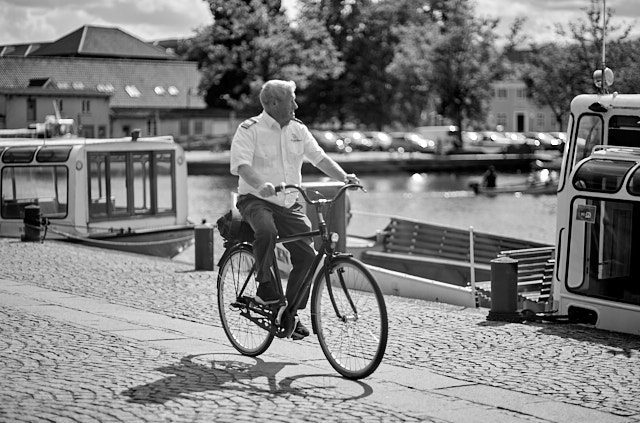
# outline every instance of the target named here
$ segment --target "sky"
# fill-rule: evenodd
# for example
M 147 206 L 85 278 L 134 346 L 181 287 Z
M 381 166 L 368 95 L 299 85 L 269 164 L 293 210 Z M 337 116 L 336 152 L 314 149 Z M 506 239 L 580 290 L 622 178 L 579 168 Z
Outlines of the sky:
M 116 27 L 144 41 L 150 41 L 177 38 L 186 38 L 192 36 L 198 28 L 212 24 L 212 18 L 206 0 L 0 0 L 0 45 L 43 42 L 53 41 L 85 25 Z M 586 18 L 585 8 L 589 6 L 591 0 L 472 0 L 476 7 L 476 13 L 480 16 L 500 19 L 499 32 L 506 33 L 511 22 L 518 16 L 527 17 L 525 31 L 533 41 L 549 41 L 555 38 L 554 23 L 566 24 L 572 20 Z M 607 7 L 614 9 L 615 23 L 636 26 L 634 36 L 640 36 L 640 0 L 607 0 Z M 295 6 L 295 0 L 282 0 L 285 7 Z

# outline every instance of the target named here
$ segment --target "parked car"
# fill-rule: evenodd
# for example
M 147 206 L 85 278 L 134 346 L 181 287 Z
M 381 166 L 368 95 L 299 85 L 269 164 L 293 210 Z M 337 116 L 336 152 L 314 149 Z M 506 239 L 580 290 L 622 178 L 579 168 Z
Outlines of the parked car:
M 363 133 L 372 143 L 372 149 L 375 151 L 389 151 L 392 143 L 392 140 L 390 135 L 384 132 L 378 131 L 367 131 Z
M 535 140 L 537 146 L 545 150 L 560 150 L 562 141 L 549 133 L 541 132 L 525 132 L 524 135 L 534 140 Z
M 325 152 L 348 153 L 352 151 L 351 147 L 345 143 L 344 139 L 342 138 L 336 133 L 332 131 L 312 129 L 310 131 L 318 143 L 324 150 Z
M 371 151 L 373 148 L 373 143 L 364 133 L 360 131 L 353 130 L 351 131 L 341 131 L 337 133 L 342 138 L 346 145 L 350 146 L 353 151 Z
M 518 132 L 505 132 L 504 134 L 508 139 L 510 144 L 505 153 L 533 153 L 537 149 L 536 140 L 528 137 L 522 133 Z
M 428 139 L 415 132 L 394 132 L 390 134 L 391 142 L 390 151 L 395 151 L 400 153 L 409 152 L 436 153 L 436 141 Z
M 460 153 L 467 154 L 498 154 L 503 153 L 506 148 L 504 144 L 497 143 L 489 137 L 486 137 L 482 132 L 472 131 L 462 131 L 462 140 L 463 144 Z

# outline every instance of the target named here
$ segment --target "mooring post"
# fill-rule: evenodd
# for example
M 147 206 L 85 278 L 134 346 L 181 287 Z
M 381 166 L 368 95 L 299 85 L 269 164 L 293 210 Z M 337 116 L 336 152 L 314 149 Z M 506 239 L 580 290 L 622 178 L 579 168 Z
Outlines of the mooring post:
M 195 246 L 195 270 L 214 270 L 214 227 L 209 224 L 202 224 L 196 226 L 194 230 Z
M 491 308 L 486 320 L 506 321 L 511 322 L 522 322 L 522 315 L 517 310 L 517 283 L 518 261 L 509 257 L 500 257 L 495 259 L 491 260 Z
M 24 217 L 23 221 L 24 227 L 24 232 L 20 239 L 23 241 L 32 242 L 41 241 L 42 218 L 41 214 L 41 210 L 39 206 L 34 204 L 29 204 L 24 209 Z

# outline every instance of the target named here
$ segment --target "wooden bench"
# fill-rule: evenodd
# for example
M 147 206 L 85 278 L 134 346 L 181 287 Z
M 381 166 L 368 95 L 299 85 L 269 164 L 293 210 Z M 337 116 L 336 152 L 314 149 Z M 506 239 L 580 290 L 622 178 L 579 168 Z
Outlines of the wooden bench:
M 467 230 L 438 225 L 407 219 L 392 218 L 389 224 L 384 230 L 380 251 L 371 251 L 363 253 L 362 258 L 367 263 L 419 276 L 464 286 L 470 281 L 471 258 L 470 253 L 470 236 Z M 489 280 L 491 261 L 497 257 L 501 251 L 541 247 L 542 244 L 473 231 L 474 253 L 474 265 L 476 272 L 476 280 Z

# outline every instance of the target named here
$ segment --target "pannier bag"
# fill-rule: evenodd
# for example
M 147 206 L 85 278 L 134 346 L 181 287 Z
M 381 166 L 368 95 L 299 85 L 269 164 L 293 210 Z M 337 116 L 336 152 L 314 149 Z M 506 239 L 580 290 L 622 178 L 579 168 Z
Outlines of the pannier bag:
M 249 223 L 243 220 L 240 213 L 236 208 L 233 208 L 219 218 L 216 223 L 219 232 L 224 239 L 233 242 L 252 242 L 254 239 L 254 232 Z

